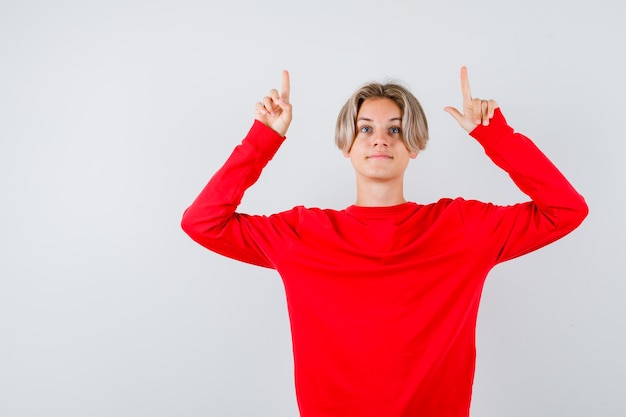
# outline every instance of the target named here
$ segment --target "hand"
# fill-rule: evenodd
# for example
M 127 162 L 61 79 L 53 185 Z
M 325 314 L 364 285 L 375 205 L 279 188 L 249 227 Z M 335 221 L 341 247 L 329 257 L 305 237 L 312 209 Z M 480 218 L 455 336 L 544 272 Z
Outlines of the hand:
M 289 101 L 290 89 L 290 82 L 288 70 L 283 70 L 282 75 L 282 85 L 280 95 L 276 89 L 272 89 L 269 94 L 256 104 L 256 112 L 255 119 L 272 129 L 280 135 L 285 136 L 292 119 L 292 106 Z
M 484 126 L 489 125 L 489 120 L 493 118 L 494 112 L 498 105 L 495 100 L 484 100 L 472 98 L 468 78 L 467 69 L 464 65 L 461 69 L 461 84 L 463 99 L 463 114 L 453 107 L 449 106 L 444 108 L 459 124 L 464 129 L 469 133 L 478 125 L 482 124 Z

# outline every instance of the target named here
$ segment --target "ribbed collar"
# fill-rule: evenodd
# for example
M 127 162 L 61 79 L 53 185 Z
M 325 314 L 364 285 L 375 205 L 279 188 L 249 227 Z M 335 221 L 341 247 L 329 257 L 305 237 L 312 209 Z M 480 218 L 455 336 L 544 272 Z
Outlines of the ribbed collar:
M 353 217 L 364 220 L 387 220 L 394 223 L 400 222 L 408 217 L 417 210 L 419 206 L 415 203 L 411 202 L 407 202 L 399 205 L 379 207 L 368 207 L 352 205 L 345 209 L 346 213 Z

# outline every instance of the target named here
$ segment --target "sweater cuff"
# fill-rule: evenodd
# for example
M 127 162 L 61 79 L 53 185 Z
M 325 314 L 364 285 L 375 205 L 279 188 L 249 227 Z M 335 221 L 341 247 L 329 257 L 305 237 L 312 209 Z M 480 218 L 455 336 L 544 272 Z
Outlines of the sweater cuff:
M 469 134 L 477 140 L 485 149 L 496 147 L 499 142 L 513 133 L 513 129 L 507 123 L 499 107 L 494 110 L 494 115 L 488 126 L 481 125 L 477 125 Z
M 285 136 L 281 136 L 272 129 L 268 127 L 261 122 L 255 119 L 253 124 L 245 138 L 243 141 L 253 146 L 261 158 L 268 160 L 272 158 L 287 137 Z

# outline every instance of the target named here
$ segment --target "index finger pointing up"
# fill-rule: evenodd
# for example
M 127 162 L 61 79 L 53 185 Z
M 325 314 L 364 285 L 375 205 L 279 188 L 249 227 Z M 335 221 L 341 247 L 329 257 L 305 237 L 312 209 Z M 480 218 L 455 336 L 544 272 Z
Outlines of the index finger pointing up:
M 461 86 L 462 90 L 463 100 L 471 101 L 472 99 L 471 93 L 468 76 L 468 72 L 466 67 L 462 65 L 461 70 L 461 75 L 460 73 L 461 81 Z
M 281 99 L 282 99 L 288 102 L 289 101 L 290 91 L 290 82 L 289 73 L 287 70 L 283 70 L 282 73 L 282 82 L 281 95 Z

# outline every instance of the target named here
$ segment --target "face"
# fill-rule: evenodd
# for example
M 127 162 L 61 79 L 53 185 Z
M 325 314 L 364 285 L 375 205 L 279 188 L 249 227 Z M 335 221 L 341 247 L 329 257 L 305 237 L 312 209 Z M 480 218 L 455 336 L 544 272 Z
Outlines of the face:
M 363 102 L 357 115 L 356 128 L 357 132 L 351 148 L 348 152 L 344 152 L 345 156 L 350 158 L 357 175 L 365 179 L 379 181 L 402 180 L 404 173 L 410 159 L 416 158 L 417 152 L 409 151 L 402 141 L 402 111 L 394 101 L 386 98 L 369 98 Z

